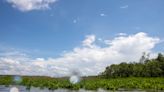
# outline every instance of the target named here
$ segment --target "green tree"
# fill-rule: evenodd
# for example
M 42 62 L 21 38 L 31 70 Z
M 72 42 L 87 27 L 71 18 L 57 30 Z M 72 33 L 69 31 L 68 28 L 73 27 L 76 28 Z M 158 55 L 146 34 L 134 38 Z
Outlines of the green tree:
M 145 73 L 147 73 L 147 75 L 145 76 L 152 77 L 157 77 L 162 75 L 162 71 L 160 67 L 160 65 L 156 60 L 152 60 L 145 65 L 146 66 L 146 70 Z
M 159 63 L 160 64 L 160 68 L 162 71 L 162 76 L 164 76 L 164 58 L 163 54 L 159 53 L 156 59 Z
M 160 53 L 159 52 L 157 59 L 155 60 L 158 60 L 160 62 L 164 62 L 164 56 Z

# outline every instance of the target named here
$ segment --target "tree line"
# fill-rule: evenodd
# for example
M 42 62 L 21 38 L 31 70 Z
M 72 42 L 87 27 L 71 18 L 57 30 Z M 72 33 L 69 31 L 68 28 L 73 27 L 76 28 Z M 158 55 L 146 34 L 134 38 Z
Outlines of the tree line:
M 140 62 L 133 62 L 129 63 L 123 62 L 119 64 L 113 64 L 107 67 L 106 67 L 105 71 L 100 75 L 107 77 L 114 77 L 112 78 L 121 77 L 163 77 L 164 75 L 164 55 L 160 53 L 158 54 L 157 58 L 153 59 L 149 59 L 149 54 L 146 54 L 144 53 L 140 60 Z

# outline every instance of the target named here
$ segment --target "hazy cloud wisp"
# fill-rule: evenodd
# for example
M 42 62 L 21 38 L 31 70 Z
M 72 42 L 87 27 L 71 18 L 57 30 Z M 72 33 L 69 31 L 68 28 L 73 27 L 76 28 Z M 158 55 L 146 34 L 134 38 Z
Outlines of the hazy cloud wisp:
M 25 11 L 38 10 L 42 10 L 49 9 L 50 8 L 50 4 L 52 4 L 56 2 L 58 0 L 7 0 L 8 3 L 12 4 L 12 7 L 19 9 L 20 11 L 24 11 L 25 13 Z

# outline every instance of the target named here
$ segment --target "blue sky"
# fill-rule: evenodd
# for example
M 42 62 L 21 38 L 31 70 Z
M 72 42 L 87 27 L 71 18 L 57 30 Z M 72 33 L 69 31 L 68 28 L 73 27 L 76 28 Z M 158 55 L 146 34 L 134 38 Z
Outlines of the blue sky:
M 104 46 L 100 41 L 110 40 L 115 41 L 114 39 L 119 36 L 119 37 L 124 35 L 117 35 L 123 32 L 125 37 L 134 37 L 138 34 L 141 34 L 141 37 L 145 37 L 145 33 L 147 38 L 157 38 L 161 40 L 158 43 L 154 42 L 154 46 L 149 49 L 144 50 L 147 51 L 153 51 L 154 53 L 159 52 L 163 52 L 164 48 L 163 49 L 164 21 L 164 0 L 56 0 L 40 0 L 42 1 L 34 0 L 0 0 L 0 37 L 1 57 L 5 56 L 6 57 L 4 53 L 9 52 L 18 52 L 13 54 L 14 56 L 21 53 L 22 57 L 22 53 L 36 60 L 39 58 L 50 60 L 47 58 L 52 58 L 59 59 L 65 57 L 66 54 L 75 53 L 75 48 L 80 48 L 85 49 L 82 44 L 88 39 L 92 39 L 91 42 L 87 41 L 91 44 L 96 38 L 97 40 L 94 44 Z M 81 59 L 86 57 L 82 57 Z

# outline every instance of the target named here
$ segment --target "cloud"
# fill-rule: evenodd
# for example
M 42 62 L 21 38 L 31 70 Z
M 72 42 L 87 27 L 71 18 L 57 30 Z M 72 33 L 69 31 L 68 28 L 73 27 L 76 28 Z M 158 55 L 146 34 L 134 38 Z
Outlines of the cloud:
M 100 16 L 103 17 L 108 16 L 106 14 L 102 13 L 101 12 Z
M 8 3 L 12 4 L 12 7 L 19 9 L 20 11 L 24 11 L 25 13 L 25 11 L 38 10 L 42 10 L 49 9 L 50 8 L 50 4 L 52 4 L 56 2 L 58 0 L 7 0 Z
M 121 36 L 126 36 L 128 34 L 124 33 L 119 33 L 116 35 Z
M 86 36 L 86 39 L 82 42 L 83 44 L 81 45 L 86 46 L 92 48 L 94 47 L 93 43 L 94 43 L 96 39 L 95 40 L 95 35 L 90 35 Z
M 80 20 L 80 18 L 78 17 L 74 19 L 73 20 L 74 25 L 75 24 L 79 22 Z
M 77 20 L 75 19 L 74 18 L 73 23 L 77 23 Z
M 155 37 L 151 37 L 146 34 L 147 33 L 140 32 L 139 33 L 131 35 L 123 36 L 118 36 L 113 39 L 107 39 L 108 43 L 105 43 L 104 40 L 101 40 L 103 44 L 107 45 L 104 47 L 102 47 L 96 44 L 96 42 L 99 38 L 98 37 L 97 39 L 95 35 L 89 35 L 85 38 L 80 47 L 75 47 L 72 51 L 64 53 L 63 55 L 57 58 L 50 58 L 46 59 L 42 58 L 37 58 L 33 59 L 26 56 L 27 55 L 13 58 L 7 56 L 3 57 L 0 57 L 0 64 L 1 70 L 0 68 L 0 73 L 7 74 L 15 74 L 36 75 L 40 75 L 59 76 L 63 76 L 70 75 L 70 74 L 72 70 L 76 70 L 80 71 L 82 75 L 94 75 L 98 74 L 103 71 L 104 71 L 105 67 L 111 64 L 114 64 L 122 62 L 138 61 L 143 52 L 149 52 L 153 55 L 155 54 L 154 53 L 152 49 L 154 48 L 156 44 L 160 42 L 160 39 Z
M 125 5 L 120 7 L 121 9 L 125 9 L 129 7 L 128 5 Z

